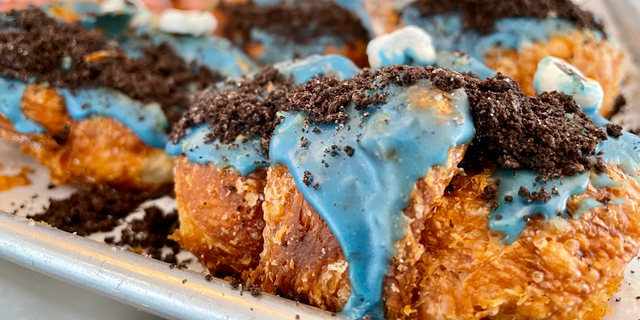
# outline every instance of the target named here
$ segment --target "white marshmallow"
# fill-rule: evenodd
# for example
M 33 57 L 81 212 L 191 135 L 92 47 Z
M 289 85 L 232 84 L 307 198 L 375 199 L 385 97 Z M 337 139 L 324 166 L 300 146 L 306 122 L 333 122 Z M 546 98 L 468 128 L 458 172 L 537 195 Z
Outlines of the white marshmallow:
M 144 3 L 140 0 L 108 0 L 101 4 L 100 10 L 102 14 L 112 13 L 116 14 L 121 13 L 126 13 L 127 9 L 134 13 L 133 15 L 133 19 L 131 23 L 132 26 L 137 26 L 146 24 L 151 20 L 152 15 Z
M 431 65 L 436 59 L 436 51 L 433 45 L 431 36 L 424 30 L 418 27 L 412 26 L 406 26 L 389 34 L 380 36 L 370 41 L 367 47 L 367 54 L 371 67 L 375 68 L 405 63 L 408 57 L 413 59 L 415 65 Z
M 174 9 L 167 9 L 162 14 L 160 20 L 160 28 L 163 32 L 196 36 L 211 35 L 217 26 L 217 20 L 210 12 L 194 10 L 187 11 Z
M 577 103 L 585 112 L 596 111 L 601 107 L 604 94 L 602 87 L 598 82 L 585 76 L 575 67 L 561 59 L 553 57 L 546 57 L 539 62 L 537 70 L 534 76 L 534 86 L 537 93 L 548 91 L 558 91 L 573 96 Z

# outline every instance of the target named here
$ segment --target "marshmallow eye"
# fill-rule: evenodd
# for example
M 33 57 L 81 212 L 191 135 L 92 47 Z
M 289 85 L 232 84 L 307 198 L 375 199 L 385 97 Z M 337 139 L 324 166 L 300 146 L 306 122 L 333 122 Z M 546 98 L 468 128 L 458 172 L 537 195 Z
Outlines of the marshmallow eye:
M 425 66 L 433 64 L 436 59 L 436 52 L 432 42 L 431 36 L 423 29 L 413 26 L 406 26 L 389 34 L 380 36 L 370 41 L 367 47 L 367 53 L 371 67 L 375 68 L 400 64 L 408 64 L 412 65 Z
M 560 69 L 561 71 L 570 76 L 574 77 L 574 76 L 581 80 L 586 82 L 587 80 L 580 72 L 576 72 L 576 70 L 572 69 L 569 65 L 565 63 L 561 63 L 557 61 L 553 61 L 554 65 Z
M 541 60 L 534 76 L 534 86 L 537 93 L 554 91 L 558 91 L 573 96 L 578 105 L 582 108 L 585 113 L 595 113 L 600 109 L 604 95 L 604 91 L 598 82 L 592 79 L 587 78 L 576 68 L 563 60 L 553 57 L 548 57 Z

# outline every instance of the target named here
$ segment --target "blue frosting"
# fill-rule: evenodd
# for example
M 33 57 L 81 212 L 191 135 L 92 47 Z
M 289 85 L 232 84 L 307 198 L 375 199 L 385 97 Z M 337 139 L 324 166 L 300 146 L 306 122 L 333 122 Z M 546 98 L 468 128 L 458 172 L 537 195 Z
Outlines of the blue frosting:
M 483 63 L 472 57 L 466 55 L 462 56 L 458 53 L 439 53 L 435 65 L 436 66 L 460 72 L 470 72 L 476 75 L 483 80 L 496 75 L 496 71 L 489 68 Z
M 591 173 L 578 174 L 574 176 L 552 179 L 547 182 L 535 181 L 537 172 L 518 170 L 514 176 L 514 171 L 499 170 L 494 174 L 493 179 L 500 179 L 500 185 L 498 189 L 498 209 L 491 213 L 488 224 L 491 229 L 504 232 L 506 236 L 503 240 L 509 243 L 514 242 L 528 224 L 523 217 L 538 213 L 547 218 L 555 217 L 559 214 L 564 216 L 568 200 L 573 195 L 577 195 L 585 192 L 590 181 L 594 187 L 619 187 L 623 184 L 614 181 L 606 175 Z M 592 119 L 595 124 L 602 127 L 606 131 L 605 127 L 609 122 L 599 115 L 598 111 L 602 104 L 603 92 L 600 86 L 596 82 L 587 79 L 576 70 L 567 65 L 563 65 L 550 58 L 545 58 L 539 64 L 534 80 L 535 90 L 539 93 L 543 91 L 542 86 L 546 88 L 560 91 L 574 96 L 584 112 Z M 623 172 L 630 177 L 640 181 L 638 174 L 640 170 L 640 138 L 630 133 L 623 131 L 622 136 L 618 138 L 610 136 L 596 147 L 596 153 L 602 152 L 602 157 L 605 162 L 615 165 L 619 165 Z M 527 202 L 517 195 L 520 186 L 524 186 L 531 191 L 538 191 L 543 184 L 549 192 L 551 185 L 559 190 L 559 195 L 552 195 L 550 200 L 546 203 L 536 202 Z M 578 210 L 572 214 L 574 218 L 578 218 L 588 210 L 603 205 L 593 199 L 585 198 L 581 202 Z M 504 196 L 512 196 L 514 201 L 508 202 L 504 200 Z M 623 203 L 618 201 L 613 204 Z
M 41 133 L 46 130 L 39 124 L 27 118 L 22 111 L 22 99 L 25 91 L 28 85 L 20 81 L 7 79 L 1 76 L 0 77 L 0 113 L 6 118 L 13 123 L 14 128 L 19 132 L 29 134 Z
M 312 55 L 325 53 L 327 46 L 341 47 L 345 44 L 340 38 L 333 36 L 317 36 L 309 39 L 308 43 L 297 43 L 277 34 L 269 33 L 254 27 L 251 31 L 251 39 L 256 42 L 263 44 L 262 51 L 255 58 L 261 65 L 268 65 L 283 61 L 292 60 L 298 57 L 307 57 Z
M 524 230 L 528 223 L 527 217 L 531 217 L 535 214 L 541 214 L 544 218 L 549 219 L 559 216 L 564 216 L 567 208 L 567 203 L 571 196 L 585 193 L 589 183 L 589 174 L 585 173 L 570 177 L 550 179 L 548 182 L 536 181 L 537 172 L 525 170 L 509 170 L 499 169 L 492 176 L 492 180 L 501 180 L 498 189 L 498 208 L 490 214 L 488 225 L 491 230 L 504 232 L 506 236 L 502 239 L 507 243 L 513 243 Z M 518 191 L 522 185 L 532 192 L 537 192 L 543 185 L 549 193 L 555 187 L 558 191 L 558 195 L 552 195 L 548 202 L 527 202 L 524 198 L 519 196 Z M 510 202 L 503 199 L 508 195 L 514 199 Z
M 604 174 L 597 174 L 593 173 L 591 176 L 590 182 L 593 187 L 598 188 L 612 187 L 612 188 L 616 189 L 624 185 L 625 184 L 612 180 L 608 175 Z
M 395 253 L 394 244 L 404 236 L 405 224 L 401 211 L 408 205 L 416 180 L 423 178 L 434 165 L 446 165 L 448 149 L 459 145 L 470 143 L 475 133 L 466 95 L 461 89 L 450 95 L 453 113 L 445 115 L 437 111 L 436 102 L 420 102 L 420 98 L 435 94 L 429 81 L 424 80 L 410 87 L 391 86 L 385 89 L 387 100 L 379 109 L 373 108 L 366 111 L 356 111 L 352 104 L 345 107 L 350 119 L 340 130 L 336 130 L 336 125 L 314 125 L 322 132 L 312 133 L 312 128 L 303 126 L 306 113 L 281 113 L 286 119 L 277 127 L 270 146 L 270 157 L 273 162 L 286 165 L 292 175 L 299 190 L 328 225 L 340 243 L 348 263 L 351 283 L 351 295 L 342 313 L 347 317 L 360 318 L 366 314 L 376 319 L 383 319 L 382 282 L 388 271 L 389 260 Z M 305 185 L 303 179 L 306 171 L 311 173 L 312 185 Z M 332 156 L 333 145 L 343 148 L 336 156 Z M 306 148 L 301 148 L 300 142 L 303 137 L 309 140 Z M 345 151 L 347 145 L 356 151 L 349 157 Z M 357 126 L 364 116 L 364 125 Z
M 74 119 L 79 120 L 95 116 L 105 116 L 114 118 L 134 131 L 140 138 L 152 147 L 160 148 L 164 147 L 168 138 L 166 132 L 168 127 L 168 123 L 163 111 L 160 106 L 156 103 L 146 105 L 137 100 L 132 99 L 116 90 L 101 88 L 87 88 L 79 89 L 76 94 L 72 93 L 69 89 L 64 88 L 57 90 L 65 100 L 67 109 L 69 113 Z
M 592 209 L 597 207 L 602 208 L 606 207 L 603 204 L 596 200 L 591 198 L 585 197 L 579 202 L 579 206 L 577 210 L 574 212 L 573 217 L 577 219 L 581 217 L 583 214 Z
M 162 149 L 168 139 L 166 132 L 168 125 L 166 117 L 158 104 L 145 105 L 117 91 L 104 88 L 81 88 L 74 94 L 68 89 L 55 89 L 64 99 L 67 110 L 73 119 L 79 120 L 95 116 L 108 116 L 116 119 L 131 129 L 145 142 L 151 146 Z M 16 131 L 26 134 L 42 133 L 46 130 L 40 125 L 26 117 L 22 110 L 22 99 L 29 84 L 16 80 L 0 77 L 0 112 L 12 122 Z
M 263 44 L 262 51 L 255 58 L 260 64 L 265 65 L 274 64 L 282 61 L 286 61 L 318 54 L 324 54 L 328 46 L 339 48 L 343 47 L 345 43 L 341 38 L 336 35 L 312 36 L 315 27 L 310 27 L 305 30 L 305 34 L 308 34 L 308 41 L 304 43 L 296 43 L 280 35 L 268 32 L 264 30 L 256 28 L 252 28 L 250 32 L 251 41 Z M 361 21 L 364 27 L 369 31 L 369 35 L 372 36 L 371 21 L 369 15 L 365 9 L 362 0 L 330 0 L 356 15 Z M 296 5 L 297 0 L 254 0 L 253 2 L 259 6 L 269 6 L 284 2 Z
M 202 164 L 212 163 L 221 168 L 234 167 L 241 175 L 245 176 L 253 172 L 260 167 L 267 167 L 271 164 L 266 157 L 262 154 L 262 149 L 259 138 L 255 138 L 248 141 L 243 142 L 243 137 L 239 136 L 233 144 L 224 144 L 217 139 L 208 143 L 204 143 L 207 141 L 206 135 L 210 133 L 208 125 L 204 124 L 189 129 L 188 133 L 182 138 L 178 144 L 168 143 L 166 149 L 167 153 L 174 156 L 183 154 L 187 156 L 190 162 Z
M 282 63 L 275 65 L 281 74 L 288 76 L 292 76 L 295 84 L 301 84 L 317 76 L 331 76 L 341 80 L 353 77 L 362 71 L 350 60 L 340 55 L 313 55 L 305 59 L 291 62 Z
M 169 155 L 176 156 L 183 154 L 187 156 L 190 162 L 205 165 L 211 162 L 221 168 L 233 167 L 244 176 L 254 171 L 259 167 L 268 167 L 272 162 L 263 154 L 258 138 L 243 142 L 242 137 L 238 137 L 235 142 L 238 147 L 233 149 L 217 140 L 207 143 L 206 135 L 210 132 L 205 125 L 200 125 L 190 129 L 189 133 L 180 139 L 176 145 L 169 141 L 165 149 Z M 341 79 L 353 77 L 361 71 L 350 60 L 338 55 L 321 56 L 315 55 L 306 59 L 275 65 L 280 73 L 294 79 L 295 84 L 301 84 L 316 76 L 331 75 Z
M 65 98 L 67 110 L 74 119 L 79 120 L 94 116 L 106 116 L 115 118 L 135 132 L 144 142 L 153 147 L 164 148 L 168 140 L 166 132 L 168 125 L 167 119 L 158 104 L 146 105 L 115 90 L 104 88 L 80 88 L 75 95 L 65 88 L 56 90 Z M 233 47 L 228 40 L 217 37 L 198 38 L 165 34 L 156 29 L 138 29 L 135 36 L 118 38 L 125 50 L 132 58 L 141 57 L 144 47 L 167 42 L 186 62 L 194 62 L 198 66 L 203 65 L 219 72 L 226 77 L 237 78 L 246 73 L 251 73 L 257 71 L 257 66 L 237 48 Z M 44 128 L 26 117 L 22 111 L 21 104 L 22 97 L 28 85 L 19 81 L 0 78 L 0 88 L 11 88 L 0 93 L 0 111 L 13 123 L 16 130 L 25 134 L 44 132 Z M 62 4 L 68 8 L 82 15 L 81 23 L 89 28 L 115 26 L 114 34 L 121 34 L 122 17 L 130 17 L 134 11 L 120 14 L 94 15 L 100 8 L 98 4 L 89 2 L 78 2 L 71 4 Z M 63 59 L 61 65 L 65 70 L 71 67 L 70 61 Z M 52 15 L 51 5 L 42 7 Z M 141 37 L 145 33 L 150 37 Z
M 425 29 L 433 38 L 434 45 L 438 51 L 464 51 L 477 59 L 482 60 L 486 52 L 491 48 L 497 46 L 519 50 L 522 46 L 536 42 L 546 43 L 554 35 L 565 35 L 578 29 L 569 21 L 557 18 L 549 18 L 540 20 L 531 18 L 504 18 L 497 21 L 494 25 L 494 31 L 489 34 L 483 35 L 475 30 L 464 28 L 463 22 L 459 14 L 422 16 L 419 10 L 412 6 L 407 6 L 402 12 L 402 17 L 406 25 L 414 25 Z M 602 33 L 598 31 L 593 31 L 595 38 L 602 38 Z
M 167 43 L 174 51 L 178 55 L 187 62 L 194 62 L 198 66 L 205 66 L 220 73 L 224 77 L 239 78 L 247 74 L 251 74 L 258 71 L 257 65 L 252 61 L 240 50 L 233 46 L 231 42 L 226 39 L 214 36 L 203 37 L 181 36 L 164 33 L 157 29 L 149 28 L 137 29 L 136 35 L 119 39 L 122 46 L 130 57 L 135 58 L 142 56 L 144 48 L 152 45 L 157 46 L 163 43 Z

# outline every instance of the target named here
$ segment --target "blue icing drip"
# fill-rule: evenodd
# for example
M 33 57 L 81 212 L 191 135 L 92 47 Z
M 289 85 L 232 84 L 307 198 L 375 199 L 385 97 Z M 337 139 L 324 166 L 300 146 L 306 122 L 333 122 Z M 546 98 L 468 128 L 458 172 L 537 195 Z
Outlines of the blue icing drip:
M 465 51 L 476 59 L 482 59 L 487 50 L 495 46 L 499 45 L 505 48 L 519 49 L 523 46 L 535 42 L 546 42 L 554 35 L 564 35 L 577 30 L 570 21 L 556 18 L 549 18 L 540 20 L 529 18 L 504 18 L 494 23 L 494 32 L 484 35 L 474 30 L 465 30 L 459 14 L 422 16 L 417 8 L 408 5 L 402 12 L 402 17 L 406 25 L 413 25 L 423 28 L 433 37 L 434 45 L 438 51 Z M 595 38 L 602 38 L 602 34 L 598 31 L 593 31 Z
M 615 189 L 619 188 L 625 184 L 615 181 L 605 174 L 592 174 L 591 177 L 590 182 L 592 186 L 596 188 L 600 188 L 611 187 Z
M 22 99 L 25 91 L 28 85 L 20 81 L 7 79 L 1 76 L 0 77 L 0 113 L 10 121 L 12 122 L 15 130 L 22 133 L 29 134 L 41 133 L 46 130 L 39 124 L 27 118 L 24 114 L 22 108 Z
M 506 232 L 505 241 L 510 243 L 516 240 L 528 223 L 522 219 L 535 213 L 540 213 L 547 219 L 557 216 L 557 212 L 565 212 L 567 202 L 571 196 L 583 193 L 587 188 L 590 182 L 596 187 L 616 186 L 620 184 L 603 175 L 594 175 L 591 179 L 589 173 L 580 174 L 570 177 L 552 179 L 547 182 L 535 181 L 537 173 L 532 171 L 517 171 L 517 176 L 513 176 L 513 171 L 507 170 L 500 170 L 492 177 L 501 181 L 498 191 L 498 209 L 490 214 L 489 227 L 493 230 Z M 586 114 L 592 119 L 595 124 L 604 128 L 609 122 L 598 114 L 598 110 L 601 106 L 603 93 L 601 87 L 592 80 L 588 80 L 572 67 L 559 60 L 545 58 L 539 64 L 534 80 L 534 85 L 537 93 L 547 90 L 558 90 L 573 96 Z M 605 162 L 620 165 L 624 173 L 638 180 L 637 172 L 640 168 L 640 138 L 624 131 L 620 138 L 609 137 L 597 146 L 596 153 L 603 152 L 602 157 Z M 555 186 L 559 192 L 559 196 L 553 195 L 547 203 L 534 202 L 528 203 L 517 194 L 520 186 L 524 186 L 532 191 L 537 191 L 543 184 L 549 191 L 551 186 Z M 584 198 L 581 202 L 580 206 L 574 214 L 574 218 L 578 218 L 587 211 L 602 204 L 591 198 Z M 513 202 L 505 202 L 504 197 L 508 195 L 513 197 Z M 535 188 L 532 183 L 538 183 Z
M 253 28 L 251 31 L 251 39 L 264 45 L 256 59 L 260 64 L 265 65 L 272 64 L 283 61 L 292 60 L 298 57 L 307 57 L 313 55 L 325 53 L 327 46 L 340 47 L 344 45 L 343 41 L 337 37 L 331 36 L 321 36 L 310 38 L 308 42 L 302 44 L 291 41 L 280 35 L 269 33 L 259 29 Z
M 234 143 L 237 147 L 232 147 L 232 144 L 225 144 L 217 140 L 207 143 L 206 135 L 210 133 L 208 125 L 204 124 L 190 129 L 190 132 L 175 145 L 169 142 L 166 147 L 167 153 L 172 156 L 177 156 L 182 154 L 186 155 L 191 163 L 196 163 L 204 165 L 208 163 L 212 163 L 222 168 L 234 167 L 241 175 L 245 176 L 253 172 L 260 167 L 268 167 L 270 162 L 262 153 L 262 148 L 260 144 L 260 139 L 256 138 L 243 142 L 243 138 L 239 136 Z
M 576 219 L 581 217 L 583 214 L 592 209 L 597 207 L 602 208 L 606 207 L 605 206 L 597 200 L 590 198 L 586 197 L 588 198 L 584 198 L 579 202 L 579 206 L 578 208 L 573 215 Z
M 483 63 L 474 58 L 470 56 L 461 56 L 456 53 L 440 53 L 436 61 L 435 66 L 448 69 L 459 72 L 470 72 L 478 76 L 483 80 L 496 75 L 496 71 L 489 68 Z
M 150 45 L 158 46 L 163 43 L 170 45 L 175 52 L 187 62 L 194 62 L 200 66 L 206 66 L 212 70 L 217 71 L 225 77 L 235 78 L 239 78 L 244 75 L 256 72 L 258 68 L 245 54 L 235 47 L 226 39 L 214 36 L 203 37 L 181 36 L 164 33 L 156 29 L 139 29 L 136 35 L 124 38 L 120 40 L 122 46 L 130 57 L 135 58 L 142 56 L 144 48 Z M 149 37 L 142 37 L 146 35 Z
M 504 232 L 505 236 L 502 240 L 507 243 L 513 243 L 524 230 L 528 222 L 524 219 L 540 212 L 545 219 L 550 219 L 558 216 L 558 212 L 564 213 L 570 196 L 581 194 L 585 192 L 589 183 L 589 173 L 568 177 L 551 179 L 547 182 L 537 181 L 538 172 L 526 170 L 517 170 L 517 175 L 514 175 L 514 170 L 499 169 L 492 175 L 492 179 L 501 181 L 498 190 L 498 208 L 490 214 L 488 224 L 491 230 Z M 553 187 L 558 189 L 559 195 L 552 195 L 548 202 L 527 202 L 524 198 L 519 196 L 518 191 L 522 185 L 532 192 L 538 192 L 543 185 L 550 193 Z M 504 200 L 505 196 L 510 196 L 514 199 L 510 203 Z
M 357 126 L 365 111 L 356 111 L 351 103 L 345 109 L 351 119 L 337 132 L 335 125 L 316 125 L 322 133 L 303 132 L 305 113 L 281 113 L 285 118 L 275 131 L 270 148 L 270 157 L 273 162 L 286 165 L 304 197 L 326 222 L 340 243 L 348 263 L 351 283 L 351 295 L 341 314 L 351 318 L 362 318 L 366 313 L 376 319 L 383 319 L 382 282 L 388 270 L 389 259 L 395 254 L 394 244 L 404 236 L 403 208 L 407 206 L 416 181 L 425 176 L 433 165 L 446 165 L 448 150 L 455 146 L 470 143 L 475 133 L 466 95 L 461 89 L 451 94 L 453 114 L 439 115 L 434 102 L 421 102 L 417 99 L 435 95 L 428 80 L 423 80 L 410 88 L 393 85 L 383 91 L 388 93 L 386 102 L 380 109 L 370 108 L 371 115 L 365 118 L 363 127 Z M 323 148 L 331 149 L 332 144 L 341 147 L 350 146 L 356 150 L 350 158 L 343 149 L 335 158 Z M 319 185 L 317 191 L 302 182 L 306 170 L 312 173 L 313 182 Z M 300 140 L 303 136 L 308 139 L 307 148 L 301 148 Z
M 244 176 L 254 171 L 259 167 L 269 166 L 271 162 L 266 156 L 261 154 L 262 148 L 257 138 L 244 142 L 239 136 L 234 143 L 240 146 L 236 149 L 229 149 L 227 144 L 221 143 L 217 140 L 207 143 L 206 135 L 210 132 L 205 124 L 190 128 L 191 132 L 180 139 L 175 145 L 170 141 L 166 146 L 166 150 L 169 155 L 176 156 L 183 154 L 187 156 L 190 162 L 205 165 L 210 162 L 222 168 L 233 167 Z M 360 71 L 350 60 L 338 55 L 329 55 L 325 56 L 312 56 L 306 59 L 277 65 L 276 67 L 284 76 L 293 76 L 296 84 L 301 84 L 317 75 L 333 75 L 342 80 L 354 76 Z M 218 86 L 222 90 L 228 89 L 223 84 Z M 220 147 L 216 148 L 217 143 Z
M 63 88 L 56 90 L 62 95 L 65 100 L 67 109 L 69 113 L 74 119 L 79 120 L 95 115 L 112 117 L 125 125 L 135 132 L 143 141 L 153 147 L 160 148 L 164 147 L 168 138 L 166 132 L 168 125 L 167 119 L 159 105 L 155 103 L 146 105 L 137 100 L 134 100 L 123 94 L 114 90 L 103 88 L 80 88 L 74 96 L 69 89 Z
M 618 199 L 614 199 L 610 202 L 613 203 L 615 205 L 621 205 L 627 202 L 627 200 L 626 199 L 616 198 Z
M 160 106 L 156 104 L 145 105 L 117 91 L 103 88 L 87 88 L 79 89 L 76 95 L 72 94 L 70 89 L 55 89 L 65 100 L 66 108 L 73 119 L 80 120 L 95 115 L 113 117 L 131 129 L 145 142 L 151 146 L 159 148 L 163 148 L 168 138 L 166 132 L 168 125 L 167 120 Z M 0 111 L 11 121 L 18 132 L 26 134 L 41 133 L 45 131 L 43 127 L 25 116 L 22 110 L 22 101 L 24 93 L 29 84 L 16 80 L 11 80 L 0 77 Z
M 313 55 L 303 60 L 291 62 L 280 63 L 274 66 L 279 70 L 279 72 L 287 76 L 293 75 L 293 77 L 295 84 L 302 84 L 318 75 L 319 76 L 333 76 L 342 80 L 355 76 L 362 71 L 350 60 L 338 55 L 327 55 L 323 56 L 317 55 Z
M 623 172 L 637 181 L 640 182 L 640 177 L 638 173 L 640 170 L 640 137 L 625 131 L 622 131 L 622 136 L 616 138 L 608 135 L 608 140 L 602 141 L 597 147 L 596 152 L 603 151 L 602 158 L 607 163 L 619 165 Z M 605 131 L 607 130 L 604 127 L 608 121 L 596 113 L 587 113 L 597 125 L 602 126 Z

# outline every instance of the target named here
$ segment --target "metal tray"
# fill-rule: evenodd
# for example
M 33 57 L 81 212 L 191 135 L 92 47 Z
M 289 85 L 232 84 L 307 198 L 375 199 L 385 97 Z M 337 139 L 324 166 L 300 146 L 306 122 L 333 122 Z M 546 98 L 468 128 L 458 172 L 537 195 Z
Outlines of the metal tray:
M 4 166 L 0 174 L 7 174 L 26 166 L 34 171 L 29 176 L 33 183 L 26 187 L 19 187 L 0 193 L 0 209 L 16 214 L 0 213 L 0 257 L 29 269 L 101 294 L 156 315 L 172 319 L 345 319 L 321 310 L 267 294 L 255 297 L 232 288 L 226 281 L 218 279 L 206 282 L 203 268 L 196 264 L 186 270 L 170 269 L 168 264 L 101 243 L 106 234 L 94 234 L 87 238 L 76 236 L 24 218 L 28 214 L 40 211 L 42 207 L 47 205 L 49 198 L 65 198 L 75 191 L 70 186 L 59 187 L 51 190 L 47 189 L 49 172 L 30 157 L 20 154 L 17 148 L 0 140 L 0 161 Z M 631 130 L 640 128 L 640 61 L 640 0 L 576 0 L 603 18 L 611 34 L 616 38 L 627 53 L 625 86 L 622 91 L 632 106 L 613 119 Z M 625 281 L 611 303 L 614 314 L 606 319 L 627 320 L 637 320 L 640 313 L 640 301 L 636 300 L 640 293 L 640 257 L 631 262 L 625 273 Z M 152 203 L 166 210 L 175 209 L 175 203 L 169 199 L 160 199 Z M 130 217 L 140 216 L 141 212 L 136 211 Z

